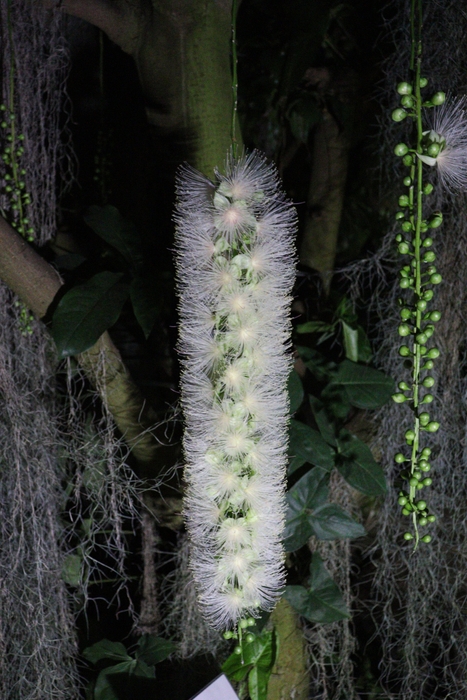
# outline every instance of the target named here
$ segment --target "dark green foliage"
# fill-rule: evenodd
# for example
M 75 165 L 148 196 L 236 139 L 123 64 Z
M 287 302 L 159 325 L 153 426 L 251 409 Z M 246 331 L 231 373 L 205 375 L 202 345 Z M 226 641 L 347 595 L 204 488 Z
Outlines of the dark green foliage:
M 276 658 L 277 648 L 274 630 L 265 630 L 250 643 L 243 646 L 243 656 L 234 652 L 229 656 L 222 666 L 222 670 L 230 680 L 240 682 L 239 694 L 244 697 L 243 691 L 248 690 L 250 700 L 266 700 L 268 681 Z
M 334 582 L 325 569 L 323 561 L 318 553 L 314 553 L 310 567 L 309 587 L 297 586 L 287 586 L 285 596 L 290 604 L 305 618 L 315 623 L 329 623 L 350 617 L 339 588 Z
M 97 274 L 88 281 L 69 290 L 59 301 L 53 315 L 51 332 L 56 345 L 59 358 L 76 355 L 90 348 L 97 341 L 101 334 L 116 322 L 119 317 L 124 304 L 129 294 L 128 284 L 124 280 L 124 274 L 106 271 Z

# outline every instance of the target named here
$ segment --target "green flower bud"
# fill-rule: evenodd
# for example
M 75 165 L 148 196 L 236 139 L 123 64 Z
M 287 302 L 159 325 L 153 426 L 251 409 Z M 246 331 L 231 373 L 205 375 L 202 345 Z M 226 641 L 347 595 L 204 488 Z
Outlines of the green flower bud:
M 233 635 L 233 632 L 231 631 L 225 631 L 223 634 L 223 638 L 226 640 L 232 639 Z
M 438 422 L 434 421 L 427 424 L 429 425 L 426 426 L 426 430 L 431 433 L 437 432 L 439 429 L 440 425 Z
M 404 221 L 402 224 L 402 229 L 404 232 L 408 232 L 412 231 L 412 225 L 410 221 Z
M 403 391 L 409 391 L 410 389 L 409 385 L 405 382 L 403 381 L 398 383 L 398 388 Z
M 414 98 L 410 95 L 406 95 L 401 98 L 401 103 L 402 107 L 409 109 L 413 108 L 415 104 L 415 102 Z
M 422 385 L 427 388 L 429 388 L 433 387 L 435 383 L 435 379 L 431 376 L 427 376 L 422 382 Z
M 435 273 L 430 276 L 430 283 L 437 285 L 437 284 L 441 283 L 442 279 L 442 277 L 439 273 Z
M 421 345 L 424 345 L 427 341 L 427 335 L 423 332 L 419 333 L 415 336 L 416 341 Z
M 441 312 L 437 310 L 435 310 L 431 312 L 429 316 L 430 320 L 434 322 L 438 322 L 441 318 Z
M 418 486 L 419 480 L 414 476 L 413 476 L 409 479 L 409 483 L 411 487 L 415 488 Z
M 402 320 L 407 320 L 411 318 L 412 314 L 412 313 L 409 308 L 408 308 L 405 307 L 400 310 L 400 316 Z
M 408 146 L 404 143 L 400 143 L 395 146 L 394 150 L 394 154 L 399 157 L 401 157 L 407 154 L 409 149 L 408 150 Z
M 405 324 L 400 324 L 398 328 L 398 332 L 401 337 L 405 337 L 411 334 L 411 329 L 409 325 L 404 323 Z
M 429 535 L 426 535 L 421 538 L 422 543 L 423 542 L 426 543 L 430 543 L 432 539 L 433 538 Z
M 423 485 L 427 487 L 432 485 L 432 479 L 429 477 L 427 477 L 423 479 Z
M 408 346 L 404 345 L 402 345 L 399 349 L 399 355 L 403 357 L 407 357 L 411 355 L 412 354 Z
M 411 84 L 405 81 L 403 82 L 398 83 L 397 88 L 397 92 L 401 95 L 411 95 L 413 91 L 413 88 Z
M 246 636 L 246 642 L 249 643 L 253 642 L 255 638 L 255 635 L 251 633 L 248 633 Z
M 426 394 L 424 398 L 422 399 L 421 403 L 424 404 L 429 404 L 433 402 L 433 398 L 434 398 L 432 394 Z
M 436 521 L 436 516 L 432 514 L 430 516 L 429 514 L 427 518 L 428 522 L 432 523 Z
M 235 646 L 233 654 L 240 655 L 242 652 L 242 650 L 240 646 L 238 644 L 237 646 Z
M 425 510 L 427 506 L 426 502 L 424 500 L 420 500 L 415 504 L 418 510 L 421 511 Z
M 427 307 L 427 303 L 424 299 L 419 299 L 416 305 L 418 310 L 419 309 L 421 311 L 425 311 L 425 310 Z
M 440 353 L 439 349 L 437 348 L 433 348 L 428 352 L 427 357 L 431 359 L 436 359 L 439 357 Z
M 408 243 L 404 242 L 402 242 L 398 245 L 398 249 L 399 253 L 404 255 L 409 253 L 410 249 Z
M 423 262 L 427 262 L 430 263 L 436 260 L 436 256 L 434 252 L 432 251 L 427 251 L 423 256 Z
M 415 433 L 413 430 L 409 429 L 410 430 L 407 430 L 405 434 L 405 438 L 407 442 L 413 442 L 413 441 L 415 438 Z
M 422 241 L 422 247 L 428 248 L 432 246 L 433 244 L 433 239 L 429 237 L 428 237 Z
M 400 211 L 395 214 L 395 218 L 396 220 L 400 220 L 405 218 L 405 216 L 404 212 Z
M 435 142 L 429 145 L 427 149 L 427 153 L 430 157 L 434 157 L 434 158 L 438 156 L 441 147 L 439 143 Z
M 406 516 L 409 515 L 410 515 L 411 511 L 412 510 L 408 510 L 405 506 L 402 510 L 402 515 Z
M 437 106 L 442 104 L 445 102 L 446 96 L 444 92 L 440 91 L 437 91 L 431 98 L 431 100 L 432 104 Z
M 407 154 L 403 157 L 403 159 L 402 161 L 404 165 L 408 167 L 412 165 L 413 163 L 413 155 L 411 154 Z
M 418 525 L 423 527 L 427 525 L 428 521 L 426 517 L 423 516 L 418 519 Z
M 406 505 L 408 501 L 407 497 L 403 496 L 400 496 L 398 499 L 398 503 L 400 506 L 404 506 Z
M 423 194 L 428 195 L 432 193 L 434 188 L 432 184 L 430 183 L 426 183 L 428 184 L 425 184 L 422 191 L 423 191 Z
M 442 225 L 443 220 L 443 216 L 439 213 L 438 212 L 431 220 L 430 218 L 429 224 L 430 228 L 437 228 Z
M 408 278 L 402 278 L 399 282 L 399 284 L 400 288 L 405 289 L 409 288 L 411 286 L 410 281 Z
M 427 412 L 423 412 L 425 413 L 420 414 L 419 419 L 420 423 L 422 426 L 426 426 L 429 422 L 430 420 L 430 416 Z
M 407 461 L 403 453 L 397 453 L 394 458 L 395 462 L 399 464 L 403 463 L 406 461 Z
M 412 180 L 410 176 L 405 176 L 403 180 L 403 184 L 408 187 L 412 185 Z
M 392 395 L 392 398 L 395 403 L 402 403 L 406 401 L 407 399 L 404 394 L 400 393 L 397 393 Z
M 403 241 L 404 240 L 403 236 L 399 233 L 400 234 L 396 234 L 395 239 L 396 243 L 399 243 Z
M 431 470 L 431 466 L 427 460 L 425 459 L 421 459 L 418 464 L 419 467 L 422 472 L 427 472 Z
M 248 623 L 246 619 L 241 619 L 239 622 L 239 627 L 242 629 L 246 629 L 248 627 Z
M 429 301 L 433 298 L 434 293 L 433 290 L 427 290 L 423 293 L 422 297 L 424 300 Z
M 396 122 L 400 122 L 404 120 L 407 116 L 407 112 L 402 108 L 398 108 L 393 111 L 391 115 L 392 119 Z
M 401 195 L 398 200 L 399 206 L 402 207 L 408 207 L 410 203 L 409 197 L 406 195 Z
M 413 535 L 411 533 L 407 532 L 403 534 L 404 540 L 409 541 L 413 539 Z

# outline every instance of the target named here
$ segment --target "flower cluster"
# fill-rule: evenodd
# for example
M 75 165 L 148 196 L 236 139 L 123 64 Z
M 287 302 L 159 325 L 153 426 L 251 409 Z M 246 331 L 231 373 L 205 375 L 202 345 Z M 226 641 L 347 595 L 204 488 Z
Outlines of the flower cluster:
M 192 544 L 191 565 L 199 593 L 200 603 L 209 621 L 217 628 L 226 628 L 259 613 L 259 609 L 272 609 L 284 586 L 282 535 L 284 519 L 284 489 L 287 440 L 288 401 L 286 383 L 291 361 L 288 351 L 290 332 L 289 307 L 295 272 L 294 232 L 296 223 L 294 209 L 281 193 L 276 172 L 257 152 L 227 162 L 225 176 L 216 171 L 216 184 L 186 166 L 180 171 L 176 220 L 177 271 L 180 300 L 179 348 L 183 365 L 181 389 L 185 421 L 186 494 L 185 517 Z

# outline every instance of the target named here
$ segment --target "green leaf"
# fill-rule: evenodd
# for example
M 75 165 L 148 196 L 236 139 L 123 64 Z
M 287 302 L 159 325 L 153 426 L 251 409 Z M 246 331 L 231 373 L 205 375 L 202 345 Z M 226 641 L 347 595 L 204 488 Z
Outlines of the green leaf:
M 130 265 L 134 268 L 138 268 L 142 263 L 143 259 L 138 231 L 133 223 L 123 218 L 118 210 L 113 205 L 99 206 L 94 205 L 88 208 L 84 216 L 85 222 L 93 229 L 95 233 L 121 253 Z
M 171 641 L 148 634 L 144 634 L 140 639 L 138 643 L 138 648 L 136 652 L 136 658 L 143 661 L 150 666 L 152 666 L 162 661 L 172 654 L 176 649 L 175 644 Z
M 250 700 L 267 700 L 267 689 L 270 676 L 270 672 L 258 666 L 254 666 L 251 670 L 248 676 L 248 687 L 250 698 Z
M 312 429 L 308 425 L 292 419 L 289 428 L 289 456 L 293 459 L 289 466 L 289 474 L 306 462 L 322 467 L 323 469 L 330 470 L 334 465 L 334 452 L 317 431 Z
M 149 665 L 144 661 L 137 658 L 134 667 L 130 673 L 136 676 L 148 678 L 155 678 L 155 670 L 153 665 Z
M 336 461 L 336 467 L 349 484 L 364 494 L 372 496 L 383 495 L 387 489 L 384 473 L 381 467 L 375 460 L 368 446 L 346 430 L 342 430 L 339 436 L 338 445 L 338 458 Z
M 378 370 L 345 359 L 339 366 L 338 371 L 333 383 L 341 385 L 343 387 L 350 402 L 353 406 L 364 409 L 375 409 L 385 404 L 390 398 L 394 390 L 394 380 Z
M 62 579 L 67 584 L 74 587 L 78 587 L 81 581 L 82 565 L 83 563 L 82 556 L 78 554 L 71 554 L 66 556 L 62 566 Z
M 115 273 L 106 271 L 96 275 L 86 282 L 68 291 L 60 300 L 53 314 L 51 331 L 60 358 L 78 354 L 90 348 L 98 339 L 102 333 L 116 322 L 129 293 L 128 285 L 122 282 L 123 273 Z
M 314 552 L 310 568 L 311 577 L 309 590 L 299 586 L 286 586 L 285 596 L 288 601 L 297 612 L 312 622 L 321 623 L 329 623 L 350 617 L 340 590 L 326 570 L 320 555 Z
M 329 473 L 319 468 L 315 467 L 305 474 L 288 492 L 286 497 L 287 505 L 286 523 L 284 537 L 284 545 L 287 552 L 295 551 L 304 545 L 313 533 L 313 529 L 310 517 L 314 511 L 326 503 L 328 496 Z
M 358 336 L 358 358 L 360 362 L 367 363 L 371 361 L 373 356 L 371 346 L 368 338 L 363 328 L 359 325 L 357 326 Z
M 323 540 L 344 539 L 348 538 L 352 539 L 362 536 L 366 534 L 365 528 L 353 519 L 351 515 L 337 504 L 328 503 L 314 511 L 309 520 L 313 530 L 313 534 L 319 539 Z
M 345 419 L 351 408 L 351 403 L 345 390 L 345 387 L 337 383 L 335 383 L 333 378 L 322 391 L 321 394 L 321 398 L 329 414 L 340 420 Z
M 94 700 L 119 700 L 119 698 L 108 679 L 109 675 L 121 674 L 123 675 L 130 674 L 136 665 L 136 661 L 132 659 L 130 661 L 126 661 L 104 669 L 99 673 L 94 690 Z
M 338 432 L 336 423 L 332 416 L 330 416 L 323 402 L 313 395 L 308 396 L 314 417 L 320 433 L 327 443 L 332 446 L 335 447 L 337 443 L 337 432 Z
M 317 350 L 304 346 L 295 346 L 295 348 L 304 361 L 306 366 L 315 377 L 320 381 L 326 380 L 333 376 L 334 376 L 337 365 L 335 363 L 328 360 Z
M 347 323 L 341 319 L 341 323 L 343 332 L 344 346 L 346 358 L 357 363 L 359 360 L 358 337 L 358 330 L 352 327 Z
M 290 405 L 290 413 L 292 414 L 296 412 L 300 406 L 303 400 L 304 396 L 304 392 L 302 382 L 297 372 L 293 368 L 289 375 L 288 380 L 288 390 Z
M 96 663 L 102 659 L 110 659 L 120 661 L 122 660 L 127 661 L 132 661 L 132 658 L 129 656 L 125 647 L 121 642 L 113 642 L 107 639 L 104 639 L 83 650 L 83 655 L 90 663 Z
M 150 280 L 145 276 L 138 275 L 133 278 L 130 288 L 130 297 L 136 319 L 142 329 L 146 339 L 147 339 L 152 330 L 157 317 L 160 312 L 160 298 L 154 280 Z
M 301 334 L 314 333 L 321 333 L 330 331 L 334 328 L 334 324 L 330 324 L 326 322 L 320 321 L 309 321 L 302 324 L 298 324 L 295 329 L 297 333 Z
M 229 679 L 235 681 L 240 681 L 244 679 L 253 667 L 258 667 L 264 671 L 270 671 L 274 665 L 276 654 L 276 643 L 274 631 L 264 630 L 260 635 L 256 636 L 252 642 L 244 645 L 243 661 L 241 656 L 234 653 L 229 656 L 222 666 L 222 670 Z

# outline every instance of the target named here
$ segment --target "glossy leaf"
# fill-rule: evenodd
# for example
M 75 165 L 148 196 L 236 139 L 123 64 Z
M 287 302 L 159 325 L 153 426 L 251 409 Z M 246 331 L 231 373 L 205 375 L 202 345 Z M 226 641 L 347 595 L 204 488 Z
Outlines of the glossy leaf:
M 311 408 L 320 433 L 327 443 L 332 446 L 335 447 L 337 443 L 337 426 L 334 417 L 330 415 L 322 401 L 313 395 L 309 395 L 309 399 Z
M 288 492 L 286 497 L 287 505 L 286 523 L 284 537 L 284 545 L 287 552 L 295 551 L 304 545 L 313 533 L 311 516 L 315 510 L 326 503 L 328 496 L 329 473 L 319 468 L 315 467 L 305 474 Z
M 302 586 L 287 586 L 285 596 L 288 601 L 297 612 L 309 620 L 318 623 L 329 623 L 350 617 L 345 604 L 341 591 L 325 569 L 324 564 L 320 556 L 315 551 L 311 561 L 309 588 L 307 589 Z
M 276 655 L 276 643 L 274 631 L 268 630 L 264 630 L 260 635 L 256 636 L 254 640 L 250 643 L 245 643 L 243 646 L 244 651 L 243 656 L 243 661 L 241 656 L 234 653 L 229 656 L 222 666 L 222 670 L 229 679 L 235 681 L 240 681 L 244 679 L 253 667 L 258 667 L 264 671 L 270 673 L 275 661 Z
M 366 409 L 375 409 L 385 404 L 390 398 L 394 390 L 394 380 L 378 370 L 362 365 L 356 363 L 349 360 L 344 360 L 339 366 L 338 371 L 333 383 L 338 384 L 343 387 L 350 403 L 356 407 Z
M 267 700 L 267 692 L 270 675 L 270 671 L 264 669 L 259 666 L 254 666 L 251 670 L 248 676 L 248 687 L 250 700 Z
M 133 670 L 136 664 L 135 660 L 131 659 L 130 661 L 126 661 L 104 669 L 99 673 L 94 690 L 94 700 L 119 700 L 119 696 L 117 694 L 107 676 L 118 674 L 127 675 Z
M 303 400 L 304 396 L 304 392 L 302 382 L 298 374 L 295 370 L 292 370 L 288 378 L 288 385 L 287 385 L 290 404 L 290 413 L 292 414 L 296 412 L 300 406 Z
M 314 430 L 305 424 L 295 420 L 291 420 L 289 430 L 289 455 L 293 460 L 289 466 L 289 474 L 306 462 L 322 467 L 323 469 L 330 470 L 334 464 L 334 453 L 332 449 L 315 429 Z
M 350 514 L 338 505 L 333 503 L 328 503 L 314 511 L 309 520 L 313 533 L 317 538 L 322 540 L 345 539 L 351 539 L 360 537 L 366 534 L 365 528 L 359 523 L 354 520 Z
M 99 206 L 93 205 L 88 208 L 84 216 L 85 222 L 93 229 L 95 233 L 121 253 L 128 263 L 134 268 L 138 268 L 142 263 L 142 257 L 140 241 L 138 232 L 134 224 L 130 221 L 124 219 L 116 207 L 111 205 Z
M 318 350 L 304 346 L 296 346 L 295 348 L 304 362 L 306 366 L 310 371 L 319 381 L 323 381 L 333 376 L 337 366 L 334 362 L 327 360 Z
M 338 451 L 339 455 L 336 461 L 336 467 L 350 485 L 366 495 L 375 496 L 381 495 L 385 493 L 387 489 L 384 473 L 380 465 L 376 461 L 367 445 L 351 434 L 347 430 L 342 430 L 339 436 L 338 445 Z
M 357 363 L 359 360 L 358 337 L 358 330 L 350 325 L 344 321 L 341 322 L 343 333 L 344 347 L 346 358 Z
M 147 665 L 152 666 L 162 661 L 172 654 L 176 649 L 175 644 L 169 640 L 163 639 L 150 634 L 144 634 L 140 639 L 138 643 L 138 648 L 136 652 L 136 658 L 146 663 Z
M 113 642 L 107 639 L 103 639 L 91 646 L 84 649 L 83 654 L 84 658 L 92 663 L 96 663 L 102 659 L 108 659 L 120 661 L 125 661 L 132 660 L 123 644 L 119 642 Z
M 324 333 L 329 331 L 333 329 L 334 325 L 326 322 L 320 321 L 309 321 L 302 324 L 298 324 L 295 329 L 297 333 L 301 334 L 316 333 Z
M 57 351 L 60 358 L 78 354 L 90 348 L 98 339 L 102 333 L 116 322 L 129 293 L 128 285 L 122 281 L 123 274 L 106 271 L 96 275 L 86 282 L 71 289 L 61 298 L 53 314 L 51 332 L 57 347 Z

